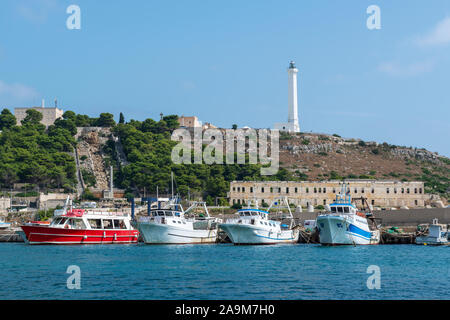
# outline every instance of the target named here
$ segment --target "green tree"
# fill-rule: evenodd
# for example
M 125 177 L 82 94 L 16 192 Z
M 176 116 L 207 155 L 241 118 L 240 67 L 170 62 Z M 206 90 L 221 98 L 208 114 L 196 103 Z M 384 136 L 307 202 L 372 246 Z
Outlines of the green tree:
M 42 113 L 36 110 L 32 109 L 28 109 L 26 112 L 27 116 L 21 121 L 22 125 L 28 125 L 26 124 L 33 125 L 39 124 L 43 117 Z
M 113 115 L 110 113 L 101 113 L 100 116 L 96 122 L 96 126 L 103 127 L 111 127 L 115 125 L 115 123 Z
M 238 128 L 237 124 L 233 124 L 232 127 L 232 129 L 236 130 Z
M 124 113 L 120 112 L 119 120 L 119 124 L 124 124 L 125 123 L 125 119 L 123 114 Z
M 76 121 L 77 114 L 76 116 L 75 112 L 69 110 L 69 111 L 64 112 L 63 117 L 63 119 Z
M 171 115 L 167 116 L 164 116 L 163 119 L 166 123 L 169 130 L 172 131 L 178 128 L 179 127 L 178 116 L 176 115 Z
M 0 116 L 0 130 L 9 129 L 13 126 L 16 125 L 16 119 L 9 109 L 5 108 L 4 108 L 1 113 Z

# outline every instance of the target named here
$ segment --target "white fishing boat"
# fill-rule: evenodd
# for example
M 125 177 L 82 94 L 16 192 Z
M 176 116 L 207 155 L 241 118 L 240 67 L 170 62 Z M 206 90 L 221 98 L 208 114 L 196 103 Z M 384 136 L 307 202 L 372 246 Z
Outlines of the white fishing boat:
M 447 225 L 441 224 L 438 223 L 438 219 L 434 219 L 432 224 L 429 227 L 428 231 L 428 235 L 416 237 L 416 244 L 421 245 L 446 245 L 450 243 L 450 233 L 448 229 Z
M 280 202 L 274 201 L 267 211 L 261 210 L 257 208 L 246 208 L 238 210 L 237 213 L 238 217 L 233 219 L 229 219 L 224 223 L 219 226 L 228 236 L 235 245 L 247 245 L 289 243 L 294 243 L 298 242 L 299 234 L 299 229 L 293 227 L 293 216 L 286 198 L 285 198 L 280 201 L 287 203 L 288 215 L 283 217 L 290 220 L 290 226 L 283 224 L 279 221 L 269 219 L 269 214 L 270 210 L 274 205 L 278 205 Z
M 142 236 L 143 240 L 146 244 L 194 244 L 215 243 L 217 238 L 219 219 L 210 217 L 205 202 L 194 202 L 185 212 L 181 204 L 171 201 L 164 206 L 158 201 L 158 207 L 150 210 L 149 216 L 139 217 L 136 224 Z M 194 212 L 200 207 L 204 208 L 204 213 L 200 214 Z
M 358 211 L 356 207 L 352 202 L 349 190 L 347 190 L 347 185 L 343 183 L 342 189 L 340 194 L 336 195 L 336 201 L 329 205 L 329 212 L 319 215 L 316 220 L 316 225 L 319 231 L 320 243 L 323 245 L 370 245 L 379 244 L 380 240 L 380 233 L 379 226 L 371 213 L 363 213 Z

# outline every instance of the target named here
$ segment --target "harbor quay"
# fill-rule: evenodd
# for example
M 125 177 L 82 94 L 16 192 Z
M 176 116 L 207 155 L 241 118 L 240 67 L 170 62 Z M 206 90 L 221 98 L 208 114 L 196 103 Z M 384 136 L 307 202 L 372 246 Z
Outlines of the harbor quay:
M 431 223 L 433 219 L 438 219 L 439 223 L 446 224 L 450 224 L 450 208 L 434 208 L 430 209 L 413 209 L 383 210 L 374 212 L 375 217 L 381 219 L 382 223 L 382 226 L 395 226 L 416 228 L 418 225 Z M 317 212 L 294 212 L 293 216 L 297 224 L 298 223 L 304 225 L 305 221 L 314 220 L 323 212 L 315 211 Z M 226 220 L 234 217 L 234 214 L 216 214 L 220 218 Z

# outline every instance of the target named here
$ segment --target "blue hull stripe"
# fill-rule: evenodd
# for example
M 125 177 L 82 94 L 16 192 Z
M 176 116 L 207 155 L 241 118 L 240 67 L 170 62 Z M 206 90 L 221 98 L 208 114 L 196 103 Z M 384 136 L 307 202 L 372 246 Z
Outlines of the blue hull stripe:
M 354 234 L 357 235 L 361 236 L 361 237 L 370 239 L 371 237 L 371 232 L 366 231 L 361 229 L 361 228 L 354 226 L 356 225 L 350 224 L 349 227 L 349 232 Z
M 364 240 L 370 240 L 370 238 L 367 238 L 360 235 L 348 232 L 347 233 L 348 235 L 358 237 Z

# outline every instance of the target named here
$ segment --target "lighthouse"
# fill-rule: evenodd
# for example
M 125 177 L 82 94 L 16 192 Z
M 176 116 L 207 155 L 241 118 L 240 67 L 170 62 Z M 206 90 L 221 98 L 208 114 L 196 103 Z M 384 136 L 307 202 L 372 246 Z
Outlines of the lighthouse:
M 300 132 L 298 117 L 298 105 L 297 82 L 297 78 L 298 70 L 295 65 L 295 61 L 291 61 L 288 68 L 288 123 L 276 123 L 274 128 L 280 130 L 280 131 L 293 132 L 295 133 Z

